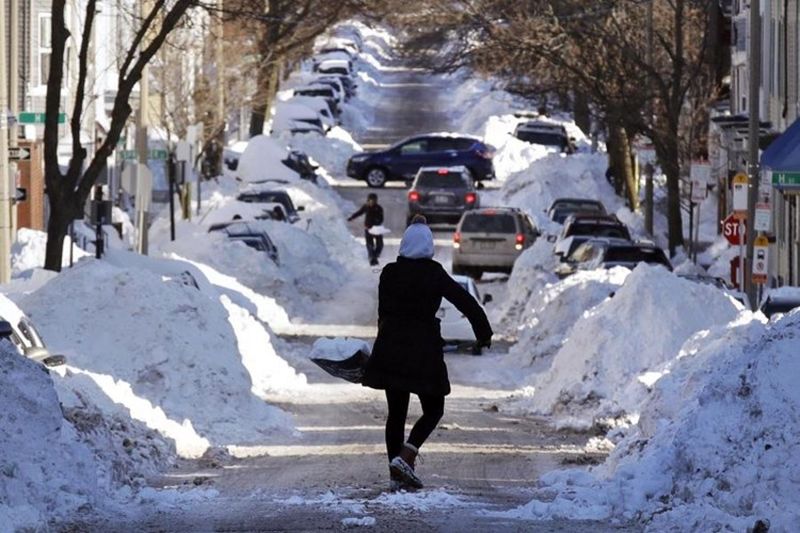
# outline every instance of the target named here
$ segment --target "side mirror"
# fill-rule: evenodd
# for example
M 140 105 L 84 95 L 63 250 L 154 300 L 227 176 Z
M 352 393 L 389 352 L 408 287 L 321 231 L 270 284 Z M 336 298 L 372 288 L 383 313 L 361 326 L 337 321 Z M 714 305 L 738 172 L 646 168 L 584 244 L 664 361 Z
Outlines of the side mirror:
M 66 364 L 66 357 L 62 355 L 52 355 L 43 359 L 42 362 L 45 366 L 50 367 L 60 366 Z
M 487 293 L 488 294 L 484 294 L 482 298 L 482 302 L 483 304 L 487 304 L 493 301 L 493 297 L 492 295 Z
M 0 338 L 10 338 L 13 333 L 13 329 L 11 324 L 7 321 L 0 321 Z
M 298 212 L 303 211 L 305 211 L 305 206 L 301 206 L 303 205 L 299 206 L 298 205 L 297 210 Z

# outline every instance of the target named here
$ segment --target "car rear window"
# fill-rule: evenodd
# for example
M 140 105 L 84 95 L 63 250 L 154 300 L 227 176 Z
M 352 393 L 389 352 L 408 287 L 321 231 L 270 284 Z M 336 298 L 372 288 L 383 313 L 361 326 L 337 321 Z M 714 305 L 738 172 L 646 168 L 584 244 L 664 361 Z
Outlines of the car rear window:
M 579 223 L 575 224 L 572 224 L 569 229 L 569 235 L 588 235 L 598 237 L 605 237 L 626 239 L 630 239 L 630 235 L 626 228 L 620 226 L 612 225 L 584 224 Z
M 519 130 L 516 135 L 520 140 L 531 143 L 536 144 L 561 147 L 566 143 L 566 139 L 561 135 L 553 133 L 534 131 Z
M 430 187 L 453 188 L 465 188 L 465 183 L 461 174 L 453 172 L 449 172 L 445 174 L 440 174 L 436 172 L 425 172 L 419 175 L 417 183 L 417 187 Z
M 607 250 L 605 257 L 605 261 L 610 262 L 641 262 L 662 264 L 667 266 L 668 262 L 663 252 L 659 249 L 633 248 L 622 247 L 616 248 L 612 247 Z
M 477 232 L 500 233 L 516 233 L 517 230 L 515 221 L 513 216 L 508 214 L 470 214 L 465 217 L 461 227 L 461 232 Z

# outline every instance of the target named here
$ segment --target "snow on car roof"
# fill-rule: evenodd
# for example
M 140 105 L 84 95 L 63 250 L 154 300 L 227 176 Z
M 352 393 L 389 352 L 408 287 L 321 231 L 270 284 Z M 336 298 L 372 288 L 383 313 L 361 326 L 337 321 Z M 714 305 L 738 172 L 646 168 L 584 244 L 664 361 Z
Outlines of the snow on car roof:
M 320 62 L 318 66 L 319 69 L 327 68 L 344 67 L 349 69 L 349 62 L 344 59 L 327 59 Z M 330 53 L 335 53 L 334 51 Z

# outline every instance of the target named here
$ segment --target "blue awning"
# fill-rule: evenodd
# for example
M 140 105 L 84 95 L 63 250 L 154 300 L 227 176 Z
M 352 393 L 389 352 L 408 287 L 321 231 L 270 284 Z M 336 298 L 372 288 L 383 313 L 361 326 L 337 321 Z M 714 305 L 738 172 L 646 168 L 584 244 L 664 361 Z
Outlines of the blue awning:
M 760 163 L 762 169 L 776 171 L 800 171 L 800 119 L 798 119 L 768 146 L 761 156 Z

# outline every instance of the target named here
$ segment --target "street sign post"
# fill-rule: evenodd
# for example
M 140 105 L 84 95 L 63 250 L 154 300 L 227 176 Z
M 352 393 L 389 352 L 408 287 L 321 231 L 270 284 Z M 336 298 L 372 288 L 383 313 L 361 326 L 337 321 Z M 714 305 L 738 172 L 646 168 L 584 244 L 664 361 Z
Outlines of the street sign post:
M 766 236 L 760 235 L 754 240 L 754 254 L 752 278 L 752 282 L 755 284 L 763 284 L 767 283 L 768 277 L 768 250 L 769 242 Z
M 739 220 L 733 214 L 729 214 L 722 222 L 722 231 L 723 235 L 728 241 L 732 245 L 736 246 L 742 243 Z M 746 230 L 746 225 L 742 225 L 744 230 Z
M 9 154 L 9 160 L 14 161 L 29 160 L 31 153 L 28 148 L 20 147 L 10 147 L 8 152 Z

